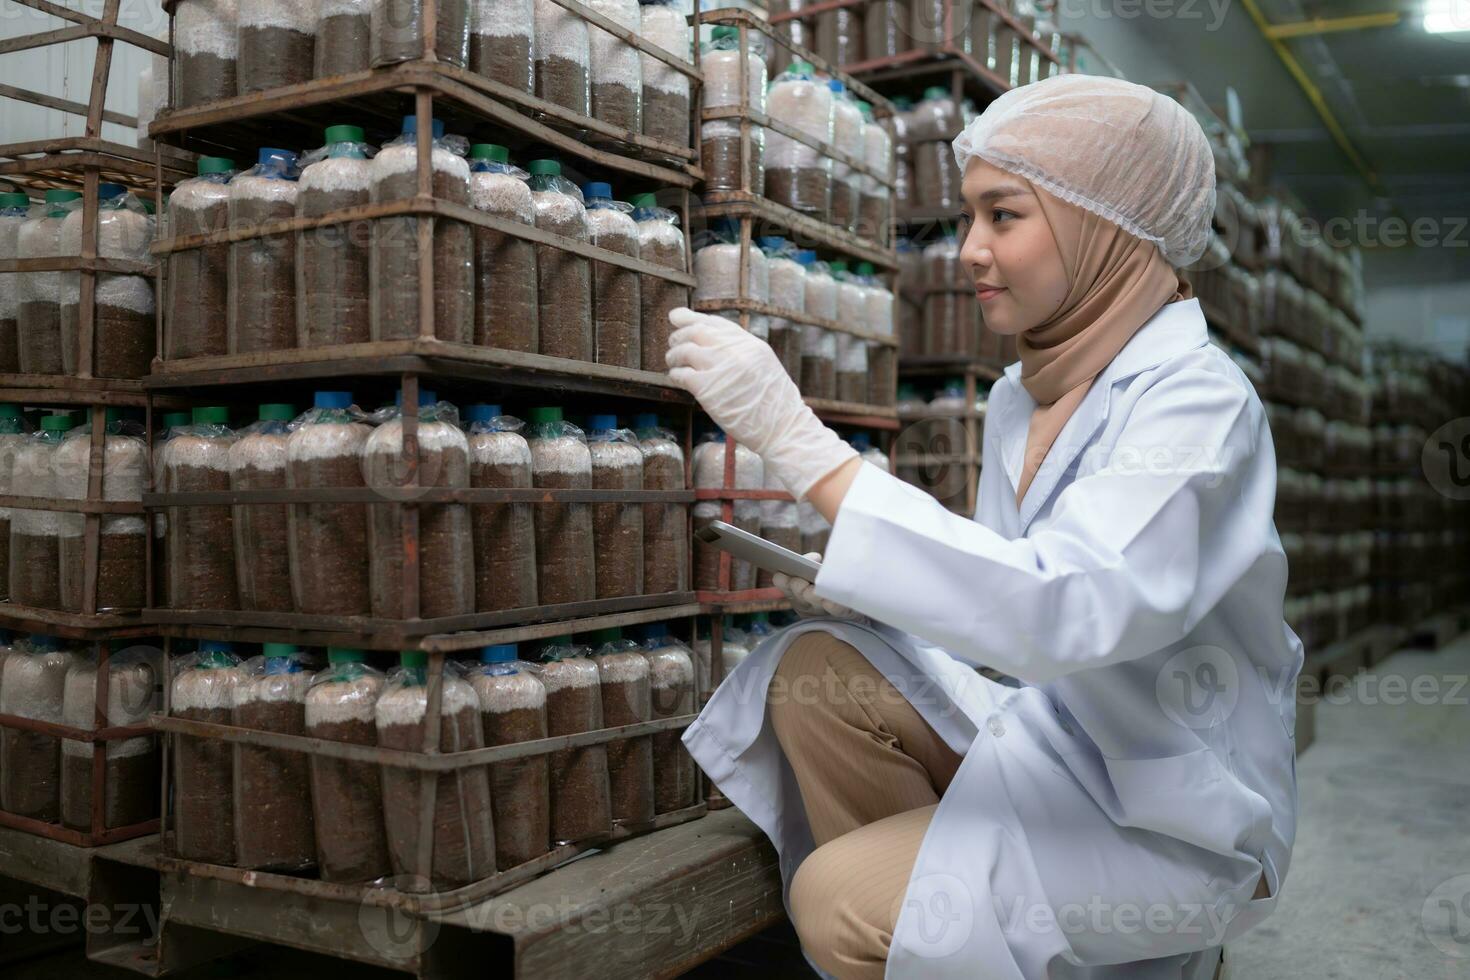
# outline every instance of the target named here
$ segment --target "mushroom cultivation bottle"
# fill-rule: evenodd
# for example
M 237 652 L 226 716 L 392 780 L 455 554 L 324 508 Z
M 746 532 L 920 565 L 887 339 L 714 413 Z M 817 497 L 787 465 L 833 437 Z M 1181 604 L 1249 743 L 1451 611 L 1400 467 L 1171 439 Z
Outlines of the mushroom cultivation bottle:
M 172 536 L 169 531 L 169 520 L 168 509 L 152 511 L 152 545 L 154 576 L 154 594 L 148 597 L 151 604 L 167 606 L 171 592 L 172 577 L 169 562 L 172 546 Z M 162 430 L 157 433 L 153 450 L 152 471 L 155 475 L 155 489 L 160 492 L 167 492 L 167 451 L 169 443 L 175 433 L 181 431 L 190 424 L 191 416 L 189 412 L 175 412 L 164 415 Z
M 467 677 L 477 696 L 485 746 L 511 745 L 547 738 L 547 694 L 539 666 L 518 660 L 516 645 L 487 646 L 481 650 L 481 666 Z M 550 848 L 550 774 L 547 757 L 544 753 L 490 764 L 491 797 L 497 868 L 504 871 L 544 855 Z
M 320 615 L 366 615 L 370 611 L 367 531 L 369 505 L 357 503 L 291 503 L 288 515 L 292 593 L 296 612 Z M 350 488 L 365 487 L 360 457 L 372 429 L 362 422 L 349 392 L 317 391 L 313 408 L 301 416 L 287 442 L 287 486 L 293 489 Z
M 232 508 L 228 505 L 193 505 L 169 507 L 171 586 L 169 606 L 175 609 L 238 609 L 238 591 L 233 554 L 234 537 Z M 229 453 L 236 437 L 227 425 L 228 409 L 221 407 L 194 408 L 191 425 L 179 432 L 170 440 L 163 479 L 168 492 L 226 491 L 230 489 Z
M 815 51 L 831 65 L 850 65 L 864 60 L 865 15 L 869 11 L 863 6 L 842 7 L 821 12 L 816 16 Z
M 762 237 L 759 242 L 767 263 L 770 303 L 778 308 L 800 314 L 805 313 L 806 268 L 796 260 L 797 252 L 786 239 L 778 237 Z M 802 324 L 787 318 L 774 316 L 770 318 L 769 343 L 793 381 L 799 383 L 801 374 Z
M 761 534 L 767 541 L 801 554 L 801 535 L 799 525 L 798 506 L 794 500 L 761 500 L 760 504 L 761 514 Z M 763 489 L 790 493 L 776 475 L 774 469 L 767 467 L 764 472 Z M 757 568 L 757 588 L 773 587 L 772 572 L 764 568 Z
M 766 196 L 771 200 L 823 220 L 827 219 L 831 211 L 832 183 L 831 160 L 816 148 L 776 132 L 769 134 L 766 158 Z M 834 111 L 830 87 L 816 78 L 810 63 L 796 61 L 770 84 L 767 100 L 768 112 L 816 141 L 831 145 L 833 140 Z
M 723 433 L 715 432 L 708 435 L 695 449 L 693 462 L 694 486 L 698 489 L 719 489 L 725 487 L 727 443 Z M 764 484 L 764 466 L 760 456 L 744 444 L 736 443 L 734 447 L 735 461 L 733 489 L 760 490 Z M 696 539 L 695 556 L 696 560 L 695 583 L 698 589 L 719 589 L 720 550 Z M 759 537 L 761 531 L 761 502 L 757 500 L 736 500 L 733 504 L 733 526 Z M 755 588 L 755 567 L 747 561 L 732 558 L 729 590 L 736 591 Z M 721 518 L 721 503 L 714 501 L 703 501 L 695 506 L 694 529 L 696 533 L 703 527 Z
M 554 751 L 549 754 L 552 841 L 556 846 L 606 834 L 613 827 L 607 742 Z M 547 735 L 553 737 L 603 729 L 600 671 L 587 646 L 573 645 L 569 637 L 552 639 L 541 652 L 542 680 L 547 692 Z
M 697 713 L 693 653 L 678 639 L 669 635 L 666 624 L 658 623 L 645 627 L 643 649 L 649 668 L 651 719 L 656 720 Z M 654 800 L 656 813 L 663 814 L 697 804 L 698 774 L 694 761 L 681 742 L 682 730 L 674 729 L 651 735 L 654 778 Z
M 592 362 L 595 350 L 592 311 L 592 282 L 590 260 L 554 246 L 537 244 L 536 248 L 538 284 L 540 354 Z M 561 164 L 553 160 L 535 160 L 529 165 L 537 228 L 580 242 L 588 242 L 590 237 L 585 207 L 580 189 L 561 176 Z
M 236 864 L 241 867 L 298 872 L 316 863 L 308 755 L 302 753 L 236 743 L 233 747 Z M 243 679 L 236 685 L 232 709 L 233 724 L 237 727 L 297 736 L 306 734 L 305 703 L 315 673 L 292 644 L 266 643 L 261 656 L 246 662 Z
M 597 119 L 634 134 L 642 132 L 643 93 L 641 57 L 639 51 L 625 41 L 595 27 L 589 27 L 589 69 L 591 114 Z M 637 34 L 640 24 L 639 0 L 586 0 L 587 6 L 620 26 Z
M 911 31 L 911 0 L 879 0 L 868 6 L 864 20 L 864 58 L 868 60 L 892 57 L 910 50 L 913 44 L 913 35 Z
M 836 399 L 836 373 L 837 341 L 835 334 L 821 327 L 809 324 L 803 327 L 801 373 L 799 386 L 803 395 L 810 398 Z M 838 285 L 827 264 L 816 261 L 816 254 L 811 251 L 798 252 L 797 260 L 806 270 L 806 312 L 813 317 L 833 321 L 838 320 Z
M 732 222 L 717 222 L 712 229 L 713 239 L 696 251 L 694 257 L 694 272 L 697 281 L 693 297 L 696 304 L 725 300 L 746 300 L 764 303 L 769 301 L 769 271 L 765 254 L 757 247 L 742 249 L 739 230 Z M 765 315 L 751 314 L 749 330 L 765 339 L 769 332 L 768 319 Z M 746 276 L 743 289 L 740 277 L 743 251 L 745 255 Z M 732 310 L 723 314 L 738 321 L 740 312 Z
M 22 273 L 0 272 L 0 373 L 19 373 L 18 346 L 18 318 Z M 19 258 L 19 232 L 27 221 L 30 203 L 26 193 L 0 193 L 0 261 Z
M 0 808 L 14 815 L 52 823 L 60 818 L 61 778 L 60 739 L 55 736 L 0 727 Z M 64 724 L 65 681 L 68 670 L 81 659 L 54 637 L 37 634 L 19 645 L 5 661 L 0 686 L 0 713 L 55 724 Z
M 60 609 L 60 538 L 63 515 L 53 511 L 16 508 L 13 513 L 10 529 L 9 601 L 17 605 L 48 609 Z M 41 418 L 40 430 L 18 447 L 14 459 L 14 479 L 16 488 L 24 488 L 29 495 L 44 498 L 57 496 L 53 461 L 72 422 L 68 415 L 51 415 Z
M 296 344 L 302 348 L 366 342 L 370 339 L 370 312 L 369 289 L 370 253 L 360 222 L 301 230 L 296 237 Z M 296 214 L 301 217 L 316 217 L 371 203 L 372 178 L 371 147 L 366 143 L 364 131 L 357 126 L 336 125 L 325 130 L 325 146 L 302 171 L 298 183 Z
M 623 639 L 620 629 L 601 630 L 593 636 L 598 645 L 594 658 L 600 674 L 603 726 L 609 728 L 646 722 L 652 718 L 649 663 L 636 641 Z M 607 753 L 612 817 L 615 823 L 636 826 L 650 822 L 655 813 L 652 735 L 626 737 L 607 744 Z
M 228 352 L 241 353 L 290 349 L 297 343 L 296 304 L 296 235 L 288 233 L 236 241 L 230 247 Z M 230 228 L 235 231 L 254 231 L 267 223 L 295 218 L 298 194 L 296 153 L 284 150 L 264 148 L 259 151 L 258 165 L 230 180 Z
M 643 505 L 643 593 L 649 595 L 688 591 L 689 587 L 687 505 L 678 503 L 649 503 Z M 643 461 L 643 488 L 649 490 L 687 490 L 684 453 L 674 432 L 659 427 L 657 415 L 637 415 L 635 426 Z
M 99 273 L 95 279 L 91 377 L 138 379 L 149 373 L 156 348 L 154 285 L 146 276 Z M 150 251 L 155 229 L 142 201 L 117 184 L 99 184 L 94 243 L 98 257 L 151 265 Z M 65 374 L 76 375 L 80 373 L 80 273 L 67 273 L 64 280 L 60 313 L 62 366 Z M 62 224 L 60 247 L 63 254 L 81 256 L 85 213 L 80 207 L 69 214 Z
M 174 778 L 173 793 L 174 817 L 174 853 L 182 859 L 231 866 L 236 859 L 234 816 L 234 756 L 232 744 L 223 740 L 176 734 L 173 745 Z M 235 692 L 249 677 L 229 643 L 203 640 L 198 653 L 177 666 L 170 697 L 170 713 L 172 717 L 223 725 L 232 725 Z
M 318 0 L 314 57 L 314 74 L 318 79 L 366 71 L 371 65 L 371 10 L 374 0 Z
M 702 96 L 704 109 L 744 107 L 757 112 L 766 112 L 767 67 L 757 44 L 748 45 L 746 61 L 741 65 L 738 28 L 723 26 L 713 28 L 710 41 L 701 52 L 701 66 L 705 74 Z M 741 170 L 741 122 L 736 119 L 716 119 L 703 123 L 701 130 L 701 158 L 709 190 L 744 191 L 759 195 L 764 192 L 766 131 L 764 127 L 751 125 L 749 129 L 749 146 L 745 172 Z M 741 99 L 742 81 L 745 86 L 745 99 Z
M 17 482 L 16 461 L 17 454 L 29 439 L 19 405 L 0 403 L 0 495 L 8 496 L 16 493 L 17 486 L 30 486 L 25 473 L 21 473 Z M 18 512 L 10 508 L 0 508 L 0 601 L 9 601 L 10 542 L 12 521 Z
M 138 610 L 146 605 L 145 587 L 148 540 L 145 519 L 141 514 L 112 514 L 99 516 L 99 527 L 94 612 Z M 101 500 L 115 502 L 140 502 L 147 482 L 149 453 L 142 425 L 116 408 L 107 408 L 103 435 Z M 85 612 L 86 515 L 62 514 L 59 547 L 59 590 L 62 610 Z M 57 497 L 82 501 L 88 497 L 91 450 L 91 427 L 89 423 L 68 433 L 52 459 Z
M 420 772 L 387 765 L 382 768 L 383 810 L 390 857 L 395 873 L 429 880 L 435 888 L 460 887 L 495 873 L 495 836 L 492 820 L 490 778 L 487 766 L 466 766 L 440 774 L 436 781 L 430 862 L 426 868 L 422 863 Z M 400 656 L 400 667 L 391 673 L 375 708 L 379 746 L 414 752 L 424 751 L 428 710 L 428 653 L 405 650 Z M 455 662 L 445 662 L 442 668 L 438 749 L 448 754 L 484 747 L 478 696 Z
M 381 218 L 374 221 L 370 273 L 374 289 L 371 308 L 371 335 L 374 340 L 416 339 L 420 336 L 418 230 L 418 216 Z M 434 337 L 445 342 L 469 343 L 473 335 L 474 301 L 473 235 L 470 227 L 460 222 L 441 218 L 433 220 Z M 417 116 L 405 116 L 400 137 L 384 146 L 372 162 L 372 202 L 377 204 L 414 199 L 418 194 Z M 443 121 L 432 121 L 432 195 L 438 200 L 465 206 L 470 205 L 470 171 L 464 156 L 467 146 L 461 137 L 445 136 Z
M 533 52 L 534 30 L 534 0 L 471 0 L 469 66 L 474 72 L 519 92 L 533 93 L 535 84 L 535 62 Z
M 592 265 L 592 307 L 594 314 L 595 362 L 637 369 L 641 364 L 642 354 L 640 329 L 642 310 L 640 295 L 640 277 L 637 272 L 599 260 Z M 631 205 L 613 199 L 610 184 L 593 181 L 584 187 L 587 226 L 590 244 L 634 258 L 640 258 L 640 236 Z
M 238 94 L 243 95 L 310 81 L 314 73 L 318 3 L 299 0 L 237 0 L 237 52 L 236 81 Z
M 425 28 L 423 0 L 373 0 L 370 25 L 371 34 L 370 56 L 373 67 L 425 59 Z M 439 62 L 463 68 L 469 64 L 470 0 L 437 0 L 436 29 L 434 40 L 434 58 Z
M 592 505 L 584 503 L 539 503 L 534 506 L 535 544 L 539 603 L 543 605 L 587 601 L 597 596 Z M 582 430 L 563 420 L 561 408 L 533 408 L 530 412 L 531 431 L 529 440 L 534 485 L 538 488 L 589 489 L 593 486 L 592 457 Z
M 895 335 L 895 298 L 893 293 L 876 274 L 872 263 L 861 262 L 856 270 L 865 287 L 866 330 L 890 338 Z M 892 403 L 897 383 L 897 350 L 891 346 L 869 342 L 868 404 L 887 405 Z
M 690 77 L 649 54 L 641 54 L 641 69 L 643 112 L 643 135 L 680 146 L 690 144 Z M 680 59 L 691 61 L 692 31 L 678 0 L 643 0 L 640 10 L 639 34 L 645 39 Z
M 405 596 L 403 509 L 394 501 L 417 497 L 416 489 L 405 486 L 408 467 L 404 456 L 403 393 L 399 391 L 396 409 L 388 412 L 363 445 L 362 467 L 367 483 L 390 502 L 370 505 L 368 530 L 369 568 L 373 616 L 391 619 L 410 618 Z M 419 503 L 417 524 L 418 574 L 418 617 L 426 619 L 467 614 L 474 611 L 475 586 L 470 516 L 466 503 Z M 456 489 L 470 487 L 468 443 L 454 405 L 438 401 L 433 391 L 420 389 L 417 433 L 418 455 L 417 486 Z
M 476 226 L 474 230 L 475 302 L 473 342 L 477 345 L 533 353 L 539 350 L 537 248 L 533 242 L 496 229 Z M 480 212 L 531 227 L 536 224 L 536 209 L 526 173 L 510 164 L 508 148 L 490 143 L 472 147 L 470 187 L 472 205 Z
M 537 606 L 537 578 L 535 524 L 531 502 L 515 503 L 477 503 L 470 506 L 475 576 L 475 610 L 482 612 Z M 470 486 L 476 488 L 530 489 L 533 485 L 531 449 L 523 434 L 524 422 L 502 413 L 499 405 L 477 404 L 467 408 Z
M 384 825 L 380 767 L 373 763 L 345 760 L 312 754 L 309 763 L 312 807 L 318 869 L 322 880 L 336 882 L 371 882 L 391 872 Z M 306 733 L 309 737 L 368 746 L 377 745 L 375 708 L 385 682 L 382 673 L 366 665 L 363 650 L 328 648 L 328 667 L 315 675 L 307 694 L 305 712 Z
M 643 587 L 644 541 L 643 505 L 634 501 L 592 504 L 597 599 L 640 595 Z M 592 465 L 592 487 L 602 490 L 643 490 L 644 457 L 637 438 L 632 431 L 617 428 L 616 416 L 593 415 L 588 436 Z
M 852 403 L 865 403 L 869 393 L 867 342 L 851 334 L 841 333 L 836 336 L 835 382 L 837 400 Z M 838 321 L 865 329 L 867 321 L 867 291 L 860 278 L 849 272 L 845 262 L 833 262 L 831 267 L 838 286 Z
M 951 233 L 922 249 L 926 285 L 940 289 L 926 296 L 923 308 L 923 328 L 925 350 L 934 355 L 973 356 L 977 348 L 980 313 L 977 308 L 970 275 L 961 262 L 961 242 Z
M 61 306 L 64 280 L 70 274 L 59 272 L 31 272 L 23 275 L 20 280 L 17 320 L 17 359 L 21 374 L 63 374 L 61 350 Z M 17 256 L 21 259 L 53 258 L 63 256 L 61 234 L 64 221 L 72 210 L 81 208 L 81 194 L 75 191 L 47 190 L 44 207 L 22 225 L 17 234 Z
M 887 243 L 892 216 L 891 205 L 892 195 L 886 181 L 894 179 L 894 159 L 892 139 L 888 130 L 874 118 L 871 103 L 858 102 L 864 120 L 863 135 L 864 148 L 863 159 L 867 171 L 858 182 L 860 193 L 856 231 L 864 237 L 882 243 Z
M 865 164 L 865 125 L 859 105 L 847 94 L 845 84 L 835 78 L 828 82 L 832 99 L 834 124 L 832 143 L 835 149 L 854 159 L 860 164 Z M 831 223 L 843 229 L 852 230 L 857 226 L 862 174 L 850 164 L 833 160 L 831 211 Z
M 158 815 L 160 764 L 157 740 L 151 734 L 107 741 L 104 756 L 104 794 L 101 829 L 107 830 L 140 824 Z M 151 651 L 141 648 L 128 649 L 128 641 L 112 640 L 108 668 L 104 723 L 108 727 L 147 726 L 149 716 L 158 706 L 162 679 Z M 63 740 L 61 746 L 61 818 L 63 825 L 79 831 L 92 831 L 93 769 L 94 745 L 86 741 Z M 65 676 L 63 724 L 92 732 L 97 728 L 97 692 L 98 666 L 93 658 L 78 658 Z
M 240 609 L 254 611 L 293 612 L 289 557 L 288 504 L 238 504 L 233 507 L 234 552 Z M 241 430 L 228 452 L 230 490 L 240 491 L 284 489 L 287 485 L 287 446 L 290 435 L 290 425 L 296 414 L 290 404 L 272 403 L 259 406 L 258 420 Z
M 227 324 L 229 313 L 229 276 L 231 245 L 218 243 L 169 254 L 168 289 L 165 301 L 165 357 L 169 360 L 227 354 Z M 168 209 L 172 234 L 178 237 L 212 234 L 229 229 L 230 182 L 236 166 L 232 160 L 218 157 L 201 157 L 197 163 L 198 176 L 180 183 L 170 195 Z
M 181 109 L 234 97 L 237 93 L 238 30 L 237 25 L 237 0 L 187 0 L 177 6 L 173 27 L 175 83 L 174 88 L 176 106 Z
M 540 98 L 583 115 L 590 115 L 591 103 L 590 76 L 590 27 L 579 15 L 549 0 L 535 0 L 534 27 L 535 94 Z
M 644 371 L 667 372 L 665 357 L 668 347 L 668 338 L 673 328 L 667 317 L 675 309 L 689 306 L 689 290 L 687 286 L 646 273 L 640 277 L 640 365 Z M 633 199 L 633 218 L 637 225 L 639 257 L 644 261 L 681 273 L 687 272 L 685 241 L 675 212 L 659 207 L 655 194 L 641 194 Z

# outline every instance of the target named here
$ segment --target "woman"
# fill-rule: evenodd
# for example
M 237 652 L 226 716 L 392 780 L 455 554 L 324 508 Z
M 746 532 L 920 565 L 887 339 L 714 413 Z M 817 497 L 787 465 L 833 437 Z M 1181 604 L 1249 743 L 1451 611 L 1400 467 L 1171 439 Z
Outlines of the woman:
M 1005 93 L 954 142 L 964 179 L 963 252 L 990 330 L 1016 336 L 1020 357 L 991 391 L 976 519 L 953 515 L 925 494 L 862 462 L 807 409 L 768 347 L 727 321 L 678 310 L 668 359 L 673 375 L 732 437 L 757 450 L 786 486 L 834 524 L 817 582 L 781 582 L 807 620 L 765 641 L 727 678 L 683 740 L 722 791 L 763 829 L 778 849 L 787 907 L 812 965 L 837 978 L 1209 978 L 1221 972 L 1222 945 L 1269 915 L 1287 868 L 1295 830 L 1295 683 L 1303 649 L 1282 618 L 1287 564 L 1272 521 L 1276 463 L 1262 407 L 1246 377 L 1208 341 L 1201 309 L 1177 271 L 1203 254 L 1215 198 L 1212 155 L 1199 125 L 1171 99 L 1121 80 L 1065 75 Z M 1017 689 L 981 677 L 982 665 L 1019 679 Z

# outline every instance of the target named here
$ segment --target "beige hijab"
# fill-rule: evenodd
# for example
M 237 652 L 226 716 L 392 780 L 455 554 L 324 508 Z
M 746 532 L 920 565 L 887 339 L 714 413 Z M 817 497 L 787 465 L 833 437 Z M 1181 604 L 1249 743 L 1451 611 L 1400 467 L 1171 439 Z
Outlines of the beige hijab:
M 1038 404 L 1030 419 L 1023 467 L 1016 498 L 1018 507 L 1036 473 L 1066 423 L 1100 374 L 1135 334 L 1164 304 L 1192 298 L 1192 288 L 1167 262 L 1156 245 L 1143 241 L 1090 211 L 1065 202 L 1040 187 L 1033 185 L 1057 243 L 1069 284 L 1068 295 L 1048 320 L 1017 337 L 1017 348 L 1022 365 L 1021 382 Z

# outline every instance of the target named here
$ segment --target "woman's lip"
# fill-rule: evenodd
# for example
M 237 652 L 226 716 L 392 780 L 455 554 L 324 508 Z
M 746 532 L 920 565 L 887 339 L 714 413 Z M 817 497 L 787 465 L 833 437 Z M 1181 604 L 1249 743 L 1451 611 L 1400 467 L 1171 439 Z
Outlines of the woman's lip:
M 995 297 L 1004 291 L 1004 287 L 997 287 L 993 288 L 977 288 L 976 294 L 980 301 L 984 302 Z

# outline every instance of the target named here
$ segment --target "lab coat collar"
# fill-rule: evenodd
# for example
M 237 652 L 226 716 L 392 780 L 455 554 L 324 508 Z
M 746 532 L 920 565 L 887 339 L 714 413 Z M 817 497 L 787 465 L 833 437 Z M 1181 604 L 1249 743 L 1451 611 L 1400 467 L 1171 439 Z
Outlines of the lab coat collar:
M 1108 417 L 1112 386 L 1208 342 L 1206 323 L 1197 298 L 1164 305 L 1133 337 L 1098 377 L 1083 400 L 1064 427 L 1032 481 L 1019 507 L 1020 535 L 1024 533 L 1065 474 Z M 1020 382 L 1021 365 L 1019 361 L 1008 366 L 1004 373 L 1013 390 L 1003 415 L 996 419 L 998 446 L 1013 496 L 1019 484 L 1031 414 L 1037 404 Z

